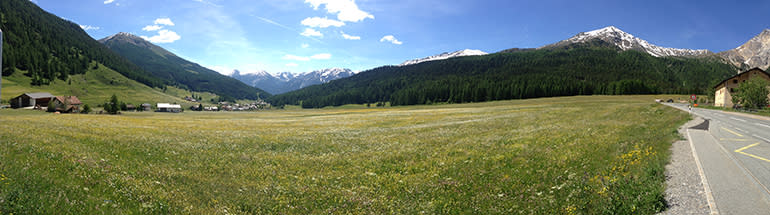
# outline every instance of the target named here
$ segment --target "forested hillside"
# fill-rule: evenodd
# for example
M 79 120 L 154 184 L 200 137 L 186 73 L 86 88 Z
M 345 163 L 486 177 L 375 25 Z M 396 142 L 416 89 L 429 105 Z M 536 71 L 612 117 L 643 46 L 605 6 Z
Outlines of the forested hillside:
M 720 80 L 735 74 L 737 69 L 716 58 L 658 58 L 636 51 L 621 51 L 599 41 L 592 43 L 550 50 L 529 50 L 480 56 L 464 57 L 400 67 L 381 67 L 347 78 L 272 97 L 270 101 L 275 105 L 301 105 L 306 108 L 312 108 L 350 104 L 389 102 L 393 105 L 403 105 L 426 104 L 437 102 L 457 103 L 544 97 L 601 94 L 609 95 L 667 93 L 704 93 Z
M 0 5 L 0 20 L 3 32 L 3 76 L 8 76 L 15 72 L 14 67 L 26 72 L 25 75 L 32 79 L 31 85 L 46 85 L 57 79 L 66 80 L 70 75 L 79 74 L 84 74 L 92 61 L 97 61 L 131 79 L 152 87 L 162 87 L 165 83 L 111 51 L 93 39 L 76 24 L 58 17 L 43 10 L 28 0 L 1 0 Z
M 184 89 L 200 92 L 210 92 L 220 95 L 224 100 L 243 99 L 255 99 L 268 97 L 270 94 L 260 89 L 245 84 L 240 81 L 181 58 L 176 55 L 137 36 L 126 33 L 120 33 L 98 41 L 101 42 L 115 52 L 123 56 L 143 69 L 149 72 L 166 83 Z

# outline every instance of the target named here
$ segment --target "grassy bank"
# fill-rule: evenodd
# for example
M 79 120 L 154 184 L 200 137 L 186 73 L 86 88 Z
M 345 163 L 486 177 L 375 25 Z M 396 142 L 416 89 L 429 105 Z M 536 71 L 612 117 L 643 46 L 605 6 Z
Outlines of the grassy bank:
M 12 75 L 2 78 L 2 93 L 1 97 L 5 104 L 9 100 L 24 93 L 48 92 L 56 96 L 77 96 L 83 103 L 88 104 L 92 107 L 103 104 L 108 101 L 113 94 L 119 97 L 121 101 L 128 103 L 135 104 L 149 103 L 154 104 L 159 102 L 164 103 L 177 103 L 187 107 L 197 103 L 188 102 L 182 99 L 185 96 L 189 96 L 193 94 L 203 97 L 204 101 L 208 101 L 216 96 L 210 93 L 200 93 L 188 91 L 169 86 L 165 92 L 162 89 L 152 88 L 127 78 L 116 72 L 102 65 L 95 68 L 93 63 L 85 74 L 71 75 L 67 81 L 59 80 L 54 80 L 50 85 L 36 86 L 30 86 L 31 79 L 23 75 L 25 71 L 17 71 Z
M 265 214 L 421 214 L 578 214 L 582 213 L 645 214 L 655 213 L 664 207 L 664 166 L 668 159 L 670 143 L 677 138 L 676 127 L 689 119 L 685 113 L 653 103 L 651 96 L 622 97 L 592 96 L 508 101 L 473 104 L 378 108 L 290 110 L 249 113 L 203 113 L 187 112 L 179 114 L 140 113 L 117 116 L 89 115 L 56 115 L 0 109 L 0 196 L 0 213 L 156 214 L 175 213 L 212 214 L 242 213 Z

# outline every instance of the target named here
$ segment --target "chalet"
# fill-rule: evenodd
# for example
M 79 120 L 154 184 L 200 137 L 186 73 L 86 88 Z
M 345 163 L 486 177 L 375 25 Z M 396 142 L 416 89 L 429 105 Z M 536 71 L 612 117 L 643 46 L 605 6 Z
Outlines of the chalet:
M 127 104 L 126 107 L 127 111 L 136 111 L 137 109 L 135 105 L 131 104 Z
M 716 90 L 715 97 L 715 106 L 726 107 L 733 107 L 734 105 L 732 101 L 732 93 L 734 93 L 739 84 L 747 81 L 752 78 L 762 78 L 770 81 L 770 74 L 763 70 L 758 68 L 754 68 L 738 74 L 721 82 L 713 88 Z M 770 98 L 770 95 L 767 96 Z
M 182 111 L 182 109 L 181 105 L 177 104 L 161 103 L 157 103 L 157 112 L 167 112 L 178 113 Z
M 83 103 L 75 96 L 57 96 L 52 98 L 54 99 L 49 103 L 53 105 L 54 105 L 54 110 L 63 113 L 79 113 L 80 111 L 80 107 Z
M 43 93 L 26 93 L 19 96 L 15 97 L 10 100 L 11 106 L 13 108 L 38 107 L 47 107 L 49 102 L 54 96 L 49 93 L 41 92 Z

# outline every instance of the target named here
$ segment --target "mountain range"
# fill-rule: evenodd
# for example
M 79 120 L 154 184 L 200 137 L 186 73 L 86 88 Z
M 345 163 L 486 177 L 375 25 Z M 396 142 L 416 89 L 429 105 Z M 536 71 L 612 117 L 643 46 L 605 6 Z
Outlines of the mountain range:
M 770 29 L 766 29 L 756 36 L 737 48 L 717 53 L 716 54 L 708 50 L 702 49 L 697 50 L 660 47 L 623 31 L 614 26 L 611 26 L 600 29 L 580 33 L 573 37 L 559 42 L 541 47 L 538 49 L 551 49 L 571 45 L 578 43 L 585 43 L 596 40 L 600 40 L 619 48 L 624 51 L 629 50 L 635 50 L 645 52 L 653 56 L 660 57 L 709 57 L 716 56 L 721 58 L 742 70 L 757 67 L 766 70 L 770 67 Z M 513 49 L 510 51 L 517 50 L 527 50 L 525 49 Z
M 353 76 L 355 73 L 349 69 L 339 68 L 330 68 L 328 69 L 318 70 L 310 72 L 300 73 L 283 72 L 275 74 L 271 74 L 267 72 L 263 71 L 256 73 L 251 73 L 241 74 L 239 70 L 234 70 L 234 72 L 229 76 L 251 86 L 258 87 L 272 94 L 279 94 L 319 84 L 326 83 L 333 80 Z
M 127 33 L 120 33 L 98 40 L 115 52 L 126 58 L 146 71 L 150 72 L 153 76 L 162 80 L 168 85 L 175 86 L 184 89 L 200 92 L 209 92 L 226 97 L 231 97 L 235 99 L 256 99 L 269 97 L 270 94 L 260 89 L 244 84 L 239 81 L 181 58 L 174 54 L 135 35 Z
M 738 72 L 739 68 L 710 51 L 659 47 L 612 26 L 604 28 L 580 33 L 571 38 L 535 49 L 510 49 L 492 54 L 455 57 L 450 53 L 408 61 L 398 66 L 385 66 L 365 71 L 351 77 L 271 97 L 269 101 L 276 105 L 291 104 L 311 108 L 357 103 L 380 103 L 389 102 L 393 105 L 429 104 L 435 102 L 455 103 L 572 95 L 659 93 L 706 93 L 717 82 Z

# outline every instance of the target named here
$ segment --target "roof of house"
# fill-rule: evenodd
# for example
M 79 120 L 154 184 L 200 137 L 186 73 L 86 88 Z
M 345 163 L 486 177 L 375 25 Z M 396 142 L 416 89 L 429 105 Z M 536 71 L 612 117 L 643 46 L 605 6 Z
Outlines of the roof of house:
M 56 96 L 55 98 L 60 101 L 63 102 L 68 101 L 70 105 L 79 105 L 83 103 L 75 96 L 71 96 L 67 97 L 63 96 Z
M 19 96 L 26 95 L 33 99 L 50 98 L 55 97 L 51 94 L 46 92 L 40 92 L 36 93 L 26 93 Z
M 757 67 L 750 69 L 739 73 L 731 77 L 724 80 L 718 84 L 714 86 L 715 89 L 729 80 L 730 80 L 737 77 L 742 75 L 751 71 L 757 70 L 765 74 L 769 77 L 770 77 L 770 73 L 767 72 Z
M 157 108 L 172 108 L 181 109 L 181 105 L 177 104 L 161 103 L 157 103 Z

